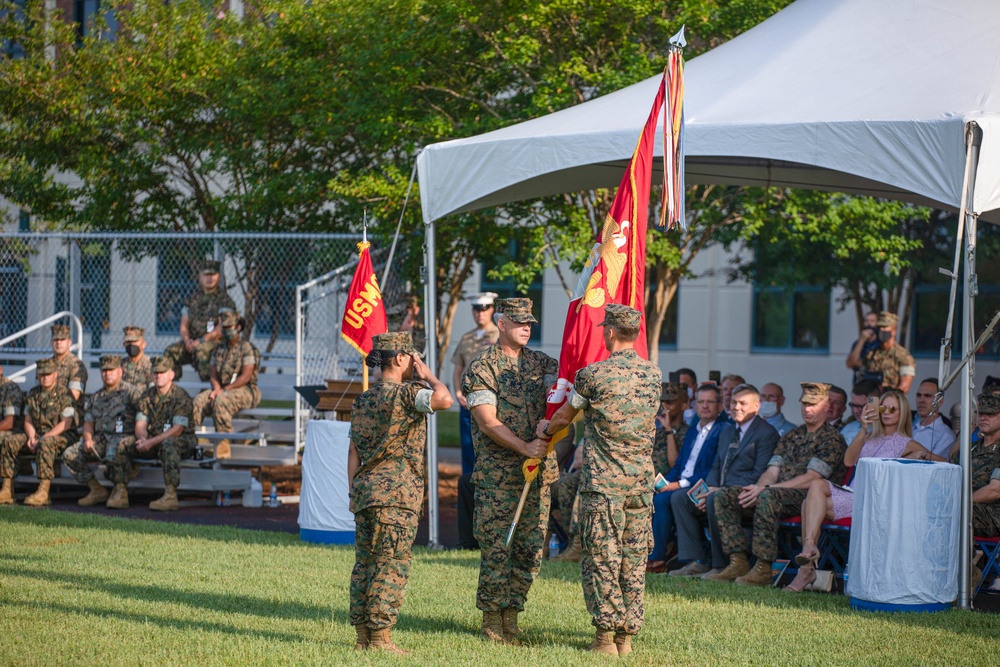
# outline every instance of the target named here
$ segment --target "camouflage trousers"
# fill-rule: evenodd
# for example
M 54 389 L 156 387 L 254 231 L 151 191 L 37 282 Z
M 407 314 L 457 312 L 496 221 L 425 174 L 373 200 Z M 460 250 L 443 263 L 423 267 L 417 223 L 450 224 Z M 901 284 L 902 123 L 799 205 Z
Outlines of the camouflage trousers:
M 221 392 L 213 402 L 210 398 L 211 390 L 205 390 L 196 395 L 193 401 L 193 425 L 201 426 L 205 416 L 212 416 L 216 431 L 222 433 L 232 433 L 232 417 L 241 410 L 252 408 L 259 404 L 261 396 L 259 389 L 255 386 L 244 386 L 231 390 Z
M 174 381 L 179 381 L 183 374 L 183 365 L 191 364 L 198 373 L 201 381 L 209 381 L 212 353 L 221 341 L 214 340 L 202 343 L 196 346 L 193 353 L 188 352 L 181 340 L 166 347 L 163 354 L 164 358 L 168 358 L 172 361 L 175 373 Z
M 995 537 L 1000 536 L 1000 502 L 995 501 L 991 503 L 974 503 L 972 506 L 972 525 L 974 535 L 980 537 Z
M 580 492 L 580 511 L 582 558 L 582 583 L 585 602 L 593 624 L 597 629 L 637 634 L 644 619 L 644 600 L 645 570 L 647 555 L 652 547 L 652 534 L 650 516 L 652 494 L 629 496 L 611 496 L 594 492 Z
M 34 453 L 37 470 L 37 476 L 39 480 L 52 480 L 55 476 L 55 459 L 67 446 L 69 441 L 67 436 L 61 435 L 42 438 L 38 443 Z M 22 453 L 27 454 L 31 453 L 27 446 L 27 434 L 4 434 L 0 448 L 0 478 L 7 479 L 15 477 L 17 469 L 17 457 Z M 69 437 L 75 437 L 75 433 L 70 433 Z
M 578 492 L 580 484 L 581 469 L 562 474 L 559 479 L 553 486 L 553 493 L 560 512 L 561 519 L 560 523 L 571 539 L 579 534 L 579 511 Z
M 85 485 L 96 478 L 88 465 L 106 459 L 110 462 L 113 460 L 121 441 L 129 436 L 118 434 L 110 434 L 98 433 L 93 436 L 94 454 L 86 450 L 82 439 L 71 445 L 63 452 L 63 461 L 72 472 L 78 483 Z
M 493 612 L 508 608 L 523 611 L 529 589 L 541 566 L 544 540 L 551 504 L 550 487 L 536 478 L 529 491 L 515 532 L 509 548 L 505 543 L 519 500 L 522 487 L 515 489 L 477 487 L 475 492 L 474 535 L 480 546 L 481 556 L 480 572 L 477 593 L 477 609 Z
M 355 545 L 356 561 L 351 574 L 349 620 L 351 625 L 366 624 L 372 631 L 394 627 L 404 599 L 412 557 L 412 547 L 417 533 L 418 515 L 411 510 L 394 507 L 368 507 L 355 515 Z
M 151 449 L 144 452 L 137 451 L 135 438 L 130 436 L 124 438 L 120 441 L 114 458 L 108 461 L 107 472 L 109 479 L 116 484 L 128 484 L 130 478 L 134 460 L 159 460 L 162 466 L 165 485 L 177 487 L 180 482 L 180 464 L 182 460 L 190 458 L 196 445 L 196 438 L 192 435 L 184 435 L 180 437 L 167 439 Z
M 808 491 L 802 489 L 768 488 L 761 491 L 754 506 L 749 508 L 743 508 L 739 505 L 738 497 L 744 488 L 739 486 L 727 486 L 715 493 L 715 513 L 723 550 L 727 554 L 747 551 L 747 542 L 742 523 L 743 517 L 753 517 L 753 542 L 751 551 L 760 560 L 771 564 L 777 557 L 777 539 L 778 523 L 782 519 L 801 514 L 802 503 Z

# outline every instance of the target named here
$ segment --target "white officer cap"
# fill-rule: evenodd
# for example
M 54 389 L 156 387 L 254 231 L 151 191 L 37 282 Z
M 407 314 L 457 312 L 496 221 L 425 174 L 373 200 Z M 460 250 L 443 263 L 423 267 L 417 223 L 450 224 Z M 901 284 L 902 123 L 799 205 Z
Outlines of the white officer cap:
M 472 295 L 468 298 L 472 306 L 484 306 L 488 307 L 494 305 L 494 301 L 498 298 L 498 294 L 491 292 L 485 292 Z

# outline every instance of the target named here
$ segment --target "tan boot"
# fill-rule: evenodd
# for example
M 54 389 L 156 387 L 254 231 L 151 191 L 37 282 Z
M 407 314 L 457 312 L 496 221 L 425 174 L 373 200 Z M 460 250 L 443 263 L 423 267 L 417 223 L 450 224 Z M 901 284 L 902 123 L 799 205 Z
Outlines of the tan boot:
M 216 459 L 227 459 L 231 457 L 230 444 L 228 440 L 220 440 L 215 446 L 214 454 Z
M 170 485 L 166 485 L 164 494 L 158 499 L 150 503 L 149 509 L 156 511 L 171 511 L 179 509 L 179 506 L 175 487 Z
M 14 504 L 14 496 L 12 486 L 12 478 L 4 478 L 2 482 L 2 487 L 0 487 L 0 505 L 9 505 Z
M 129 500 L 126 486 L 123 484 L 116 484 L 111 494 L 106 503 L 106 507 L 110 509 L 127 509 L 129 506 Z
M 50 505 L 51 503 L 49 496 L 50 486 L 50 480 L 40 480 L 36 491 L 24 500 L 25 505 L 37 507 Z
M 354 649 L 355 651 L 363 650 L 367 650 L 369 647 L 371 639 L 371 632 L 365 623 L 361 623 L 354 626 L 356 630 L 357 637 Z
M 772 573 L 772 564 L 758 559 L 752 570 L 746 574 L 735 579 L 735 583 L 742 585 L 765 586 L 771 585 L 773 580 Z
M 580 562 L 582 557 L 582 549 L 579 536 L 575 536 L 566 550 L 551 560 L 559 562 Z
M 617 648 L 618 654 L 620 656 L 631 654 L 633 649 L 631 644 L 633 635 L 622 632 L 616 632 L 614 636 L 614 642 Z
M 750 571 L 747 555 L 741 551 L 730 555 L 730 560 L 729 565 L 720 572 L 706 577 L 708 579 L 718 581 L 732 581 Z
M 618 648 L 614 641 L 615 635 L 613 631 L 597 629 L 592 643 L 588 650 L 594 652 L 607 655 L 618 655 Z
M 504 640 L 509 644 L 516 646 L 521 646 L 520 638 L 521 632 L 518 626 L 518 617 L 519 611 L 511 608 L 506 608 L 501 611 L 502 625 L 502 635 Z
M 91 479 L 88 484 L 90 491 L 86 496 L 78 500 L 78 505 L 86 507 L 95 505 L 100 503 L 104 503 L 109 497 L 109 493 L 97 480 Z
M 378 651 L 384 651 L 388 653 L 399 655 L 408 655 L 412 652 L 401 649 L 393 642 L 390 628 L 379 630 L 373 630 L 370 634 L 369 650 Z
M 503 643 L 504 641 L 502 625 L 502 615 L 500 611 L 492 612 L 488 611 L 484 611 L 481 627 L 481 636 L 486 639 L 496 642 Z

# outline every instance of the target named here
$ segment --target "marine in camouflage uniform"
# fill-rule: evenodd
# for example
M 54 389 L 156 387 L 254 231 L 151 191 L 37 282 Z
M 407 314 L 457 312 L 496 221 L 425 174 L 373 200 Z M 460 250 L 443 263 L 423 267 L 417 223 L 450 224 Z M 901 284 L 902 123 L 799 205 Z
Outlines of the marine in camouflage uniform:
M 756 585 L 771 584 L 771 565 L 777 557 L 777 539 L 778 521 L 799 514 L 808 490 L 807 482 L 800 488 L 777 487 L 773 485 L 797 479 L 813 472 L 821 478 L 841 482 L 845 474 L 844 456 L 847 446 L 839 432 L 824 420 L 829 385 L 821 383 L 801 383 L 804 422 L 814 418 L 806 410 L 817 411 L 821 424 L 811 430 L 808 423 L 797 427 L 780 438 L 768 466 L 756 485 L 763 487 L 752 506 L 743 509 L 738 501 L 740 494 L 751 487 L 725 486 L 715 494 L 715 513 L 724 552 L 730 556 L 730 565 L 720 573 L 711 575 L 710 579 L 729 580 Z M 746 560 L 747 543 L 742 524 L 743 517 L 753 517 L 752 553 L 757 557 L 757 565 L 750 571 Z
M 658 418 L 656 422 L 656 431 L 652 455 L 654 474 L 658 473 L 666 476 L 673 466 L 669 460 L 669 440 L 672 435 L 678 452 L 686 436 L 689 426 L 683 419 L 683 408 L 681 408 L 680 413 L 674 422 L 673 431 L 662 426 Z M 662 388 L 660 400 L 663 407 L 669 411 L 671 404 L 687 398 L 687 385 L 683 383 L 667 382 L 662 384 Z
M 85 364 L 76 356 L 69 351 L 70 339 L 70 327 L 66 325 L 52 325 L 51 330 L 52 334 L 51 338 L 53 345 L 54 353 L 58 341 L 66 341 L 65 351 L 61 354 L 55 353 L 51 359 L 54 361 L 59 383 L 63 388 L 70 392 L 75 412 L 74 417 L 74 428 L 82 426 L 86 395 L 86 387 L 89 377 Z
M 23 434 L 23 425 L 24 393 L 16 383 L 3 376 L 2 367 L 0 367 L 0 458 L 9 438 Z M 10 477 L 0 475 L 2 479 L 2 488 L 0 488 L 0 504 L 13 504 L 13 492 L 12 479 L 16 471 L 12 471 Z
M 356 561 L 351 575 L 349 620 L 358 632 L 358 648 L 382 648 L 399 652 L 385 644 L 382 633 L 395 625 L 404 597 L 425 487 L 426 414 L 433 412 L 431 402 L 434 392 L 423 383 L 406 382 L 413 370 L 397 370 L 394 361 L 399 353 L 413 354 L 415 350 L 410 332 L 394 332 L 373 336 L 373 351 L 366 360 L 369 365 L 384 367 L 381 379 L 355 400 L 352 411 L 350 468 L 353 473 L 351 484 L 351 508 L 355 515 L 355 545 Z M 434 383 L 447 393 L 443 385 L 430 375 Z
M 63 460 L 78 482 L 89 487 L 91 491 L 77 502 L 82 506 L 91 506 L 108 500 L 109 494 L 97 480 L 90 468 L 89 463 L 106 459 L 113 461 L 117 450 L 123 440 L 133 438 L 137 402 L 142 392 L 136 387 L 123 381 L 121 372 L 122 366 L 121 357 L 114 355 L 103 355 L 100 360 L 100 368 L 104 387 L 88 398 L 85 410 L 82 438 L 64 451 Z
M 547 392 L 557 377 L 558 362 L 545 354 L 522 346 L 516 359 L 504 353 L 505 334 L 501 330 L 500 343 L 488 348 L 470 364 L 462 379 L 462 389 L 473 417 L 472 431 L 476 457 L 472 480 L 475 485 L 474 535 L 480 546 L 481 560 L 476 605 L 484 614 L 482 634 L 490 640 L 516 641 L 518 612 L 523 611 L 529 589 L 541 566 L 544 539 L 551 504 L 550 487 L 558 478 L 558 463 L 553 450 L 542 459 L 539 472 L 526 497 L 517 529 L 509 546 L 505 542 L 525 482 L 522 466 L 526 459 L 522 454 L 495 441 L 482 428 L 479 408 L 493 406 L 499 424 L 524 443 L 535 441 L 535 426 L 545 416 Z M 496 300 L 496 312 L 502 314 L 505 327 L 513 328 L 537 321 L 531 313 L 531 300 L 526 298 Z
M 40 506 L 49 504 L 49 485 L 55 474 L 55 459 L 64 450 L 75 435 L 73 424 L 74 412 L 72 396 L 58 381 L 55 362 L 51 358 L 39 360 L 35 369 L 40 384 L 30 390 L 25 401 L 24 434 L 12 434 L 5 438 L 0 458 L 0 477 L 5 481 L 14 477 L 16 470 L 16 458 L 22 451 L 35 454 L 39 489 L 25 500 L 26 505 Z
M 217 433 L 232 433 L 232 417 L 241 410 L 255 407 L 261 401 L 261 394 L 257 386 L 257 371 L 260 361 L 260 353 L 254 345 L 240 337 L 243 321 L 235 311 L 224 311 L 220 317 L 226 343 L 217 347 L 212 355 L 210 380 L 213 388 L 201 392 L 194 398 L 193 405 L 194 426 L 201 426 L 205 416 L 212 416 Z M 229 458 L 229 440 L 218 441 L 215 447 L 215 458 Z
M 223 339 L 218 327 L 222 312 L 236 310 L 235 304 L 224 289 L 216 282 L 220 269 L 220 262 L 213 260 L 204 260 L 200 270 L 200 284 L 198 289 L 186 299 L 182 312 L 181 330 L 182 338 L 186 335 L 187 339 L 197 343 L 192 353 L 187 350 L 184 340 L 170 345 L 164 351 L 164 357 L 170 360 L 175 372 L 175 381 L 180 380 L 183 374 L 183 365 L 190 363 L 197 371 L 202 382 L 210 379 L 210 368 L 212 353 Z M 209 289 L 205 286 L 215 281 L 215 287 Z
M 611 353 L 608 359 L 588 365 L 577 373 L 573 389 L 566 404 L 557 412 L 545 433 L 556 430 L 584 409 L 584 449 L 580 493 L 583 592 L 597 637 L 590 649 L 601 653 L 620 654 L 631 652 L 631 638 L 640 630 L 644 616 L 645 561 L 652 546 L 651 514 L 654 475 L 651 455 L 655 430 L 655 418 L 660 406 L 662 372 L 656 365 L 638 356 L 633 347 L 641 322 L 640 311 L 621 304 L 607 304 L 603 323 L 605 345 Z
M 132 385 L 143 391 L 152 385 L 152 372 L 150 359 L 145 353 L 144 329 L 140 327 L 128 326 L 123 328 L 126 353 L 121 359 L 123 372 L 122 381 Z
M 873 350 L 863 359 L 863 373 L 882 373 L 882 385 L 883 389 L 900 388 L 901 379 L 905 376 L 912 378 L 915 374 L 915 360 L 905 347 L 895 341 L 895 329 L 898 323 L 897 315 L 883 310 L 877 322 L 879 328 L 888 328 L 892 330 L 892 345 L 887 348 L 882 344 Z
M 114 458 L 108 467 L 109 476 L 116 485 L 108 505 L 125 493 L 123 506 L 127 507 L 127 495 L 126 488 L 131 476 L 134 459 L 158 459 L 162 464 L 165 489 L 164 496 L 150 504 L 150 509 L 166 511 L 178 508 L 176 491 L 180 481 L 180 463 L 191 456 L 196 445 L 196 439 L 193 429 L 193 406 L 191 398 L 183 389 L 173 383 L 173 365 L 165 357 L 152 360 L 155 386 L 145 391 L 138 400 L 136 419 L 136 438 L 127 438 L 121 441 Z M 154 440 L 152 446 L 142 450 L 138 448 Z M 175 431 L 172 435 L 164 437 L 168 431 Z
M 973 443 L 971 452 L 972 488 L 974 492 L 990 485 L 1000 484 L 1000 430 L 985 434 L 982 421 L 980 427 L 980 439 Z M 1000 499 L 989 502 L 973 502 L 972 507 L 972 526 L 974 535 L 982 537 L 993 537 L 1000 536 Z M 980 415 L 1000 415 L 1000 395 L 983 393 L 978 398 L 978 410 Z M 960 452 L 956 450 L 950 459 L 953 464 L 959 465 Z

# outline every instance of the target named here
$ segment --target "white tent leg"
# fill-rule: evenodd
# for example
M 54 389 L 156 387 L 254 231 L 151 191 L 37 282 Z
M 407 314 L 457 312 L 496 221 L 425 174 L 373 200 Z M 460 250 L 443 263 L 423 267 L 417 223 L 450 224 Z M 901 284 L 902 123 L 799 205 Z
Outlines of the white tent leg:
M 433 373 L 437 373 L 436 286 L 436 274 L 435 224 L 431 221 L 425 225 L 425 261 L 423 278 L 425 283 L 424 294 L 425 329 L 427 333 L 426 363 Z M 437 415 L 431 412 L 428 419 L 427 435 L 428 499 L 428 543 L 431 548 L 440 548 L 439 539 L 439 509 L 437 452 L 438 454 Z

